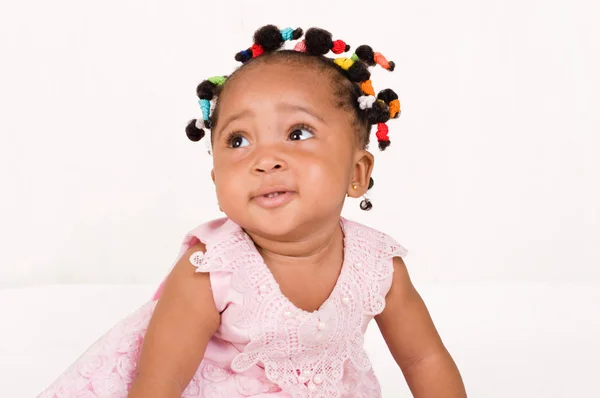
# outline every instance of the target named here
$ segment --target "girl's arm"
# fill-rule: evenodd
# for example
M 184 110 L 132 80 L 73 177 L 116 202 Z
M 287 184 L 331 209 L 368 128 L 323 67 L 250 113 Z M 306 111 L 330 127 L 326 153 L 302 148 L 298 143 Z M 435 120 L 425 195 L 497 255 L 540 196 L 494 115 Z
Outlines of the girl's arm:
M 415 398 L 466 398 L 466 392 L 462 379 L 456 365 L 441 340 L 424 303 L 411 281 L 402 258 L 396 257 L 394 261 L 394 270 L 392 286 L 386 298 L 386 306 L 383 312 L 376 317 L 376 321 L 389 348 L 393 357 L 401 369 L 412 393 Z
M 180 397 L 198 368 L 209 340 L 220 325 L 220 315 L 215 307 L 208 273 L 195 273 L 196 268 L 189 262 L 189 257 L 196 251 L 205 251 L 205 246 L 200 243 L 193 246 L 182 256 L 165 281 L 164 287 L 149 324 L 143 343 L 136 377 L 128 396 L 130 398 L 161 398 Z

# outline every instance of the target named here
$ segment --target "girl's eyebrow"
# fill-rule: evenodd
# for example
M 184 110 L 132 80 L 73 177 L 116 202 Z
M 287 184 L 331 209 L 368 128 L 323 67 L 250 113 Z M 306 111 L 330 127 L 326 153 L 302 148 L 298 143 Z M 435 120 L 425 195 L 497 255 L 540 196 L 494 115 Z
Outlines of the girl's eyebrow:
M 219 136 L 224 129 L 232 122 L 239 119 L 250 116 L 255 116 L 255 113 L 250 109 L 245 109 L 241 111 L 232 115 L 226 119 L 218 130 L 216 136 Z
M 323 117 L 322 117 L 315 112 L 308 108 L 304 106 L 290 103 L 286 102 L 280 102 L 277 106 L 277 110 L 288 111 L 299 111 L 303 113 L 307 114 L 320 121 L 324 124 L 327 124 Z
M 276 107 L 276 111 L 282 111 L 289 112 L 298 111 L 306 114 L 318 120 L 324 124 L 327 124 L 323 117 L 322 117 L 315 112 L 308 108 L 304 106 L 290 103 L 286 102 L 280 102 Z M 225 128 L 231 123 L 236 120 L 251 116 L 251 117 L 255 117 L 255 113 L 250 109 L 245 109 L 241 111 L 230 116 L 226 119 L 218 130 L 216 136 L 218 137 Z

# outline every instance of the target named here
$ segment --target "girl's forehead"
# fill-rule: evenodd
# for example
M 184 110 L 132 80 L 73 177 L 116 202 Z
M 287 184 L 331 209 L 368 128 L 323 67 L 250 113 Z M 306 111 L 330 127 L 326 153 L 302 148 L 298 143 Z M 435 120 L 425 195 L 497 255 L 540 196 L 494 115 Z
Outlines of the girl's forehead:
M 316 106 L 323 107 L 334 106 L 334 93 L 330 75 L 310 65 L 298 65 L 279 62 L 275 63 L 263 63 L 246 68 L 236 73 L 234 77 L 227 82 L 219 101 L 221 109 L 228 108 L 232 105 L 237 106 L 240 102 L 263 101 L 268 98 L 275 101 L 288 100 L 310 103 Z

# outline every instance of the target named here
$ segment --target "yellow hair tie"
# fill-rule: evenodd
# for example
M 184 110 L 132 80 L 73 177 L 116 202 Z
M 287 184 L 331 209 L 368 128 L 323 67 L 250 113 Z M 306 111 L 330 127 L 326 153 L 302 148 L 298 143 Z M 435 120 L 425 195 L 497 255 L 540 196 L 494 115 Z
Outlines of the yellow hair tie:
M 334 61 L 334 63 L 338 65 L 341 68 L 346 71 L 354 64 L 354 61 L 352 59 L 348 58 L 342 58 L 336 58 Z

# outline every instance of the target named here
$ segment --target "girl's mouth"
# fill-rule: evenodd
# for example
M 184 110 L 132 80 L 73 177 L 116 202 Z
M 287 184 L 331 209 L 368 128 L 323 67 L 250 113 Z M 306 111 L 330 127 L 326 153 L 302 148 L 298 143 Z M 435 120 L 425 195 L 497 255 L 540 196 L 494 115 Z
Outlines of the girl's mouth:
M 278 190 L 265 193 L 264 194 L 256 196 L 251 200 L 259 206 L 266 209 L 271 209 L 279 207 L 284 205 L 290 202 L 295 196 L 297 192 L 281 190 Z

